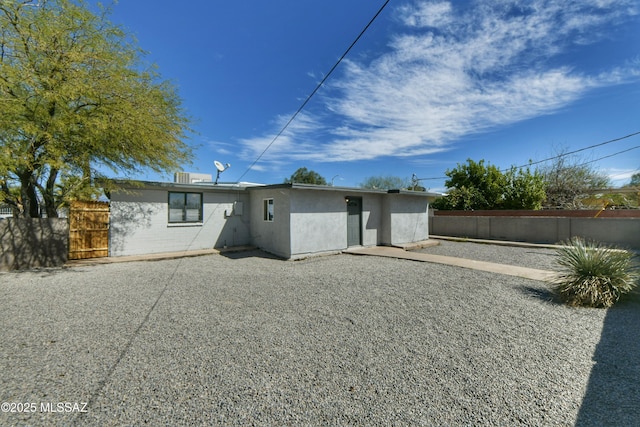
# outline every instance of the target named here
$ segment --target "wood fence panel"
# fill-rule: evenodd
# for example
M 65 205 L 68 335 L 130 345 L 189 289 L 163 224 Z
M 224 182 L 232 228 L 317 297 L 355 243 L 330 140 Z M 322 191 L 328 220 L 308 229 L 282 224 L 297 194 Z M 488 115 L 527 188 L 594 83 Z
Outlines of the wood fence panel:
M 109 221 L 109 202 L 95 202 L 73 201 L 70 207 L 69 216 L 69 259 L 80 259 L 104 257 L 108 257 Z

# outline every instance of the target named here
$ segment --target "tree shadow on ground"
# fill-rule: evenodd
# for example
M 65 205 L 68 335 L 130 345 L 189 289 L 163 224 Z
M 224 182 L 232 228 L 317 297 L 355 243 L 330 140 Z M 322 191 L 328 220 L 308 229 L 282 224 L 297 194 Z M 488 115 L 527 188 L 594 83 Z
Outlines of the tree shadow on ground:
M 600 340 L 593 357 L 595 364 L 592 369 L 585 396 L 581 405 L 576 423 L 576 427 L 597 426 L 640 426 L 640 289 L 624 296 L 607 312 Z

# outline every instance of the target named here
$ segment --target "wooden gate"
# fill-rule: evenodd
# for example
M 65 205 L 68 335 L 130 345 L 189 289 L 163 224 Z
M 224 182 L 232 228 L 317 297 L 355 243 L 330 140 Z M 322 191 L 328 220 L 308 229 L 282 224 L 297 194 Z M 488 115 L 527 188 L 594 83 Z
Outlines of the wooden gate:
M 71 203 L 69 214 L 69 259 L 80 259 L 104 257 L 108 257 L 109 221 L 109 202 L 86 201 L 75 201 Z

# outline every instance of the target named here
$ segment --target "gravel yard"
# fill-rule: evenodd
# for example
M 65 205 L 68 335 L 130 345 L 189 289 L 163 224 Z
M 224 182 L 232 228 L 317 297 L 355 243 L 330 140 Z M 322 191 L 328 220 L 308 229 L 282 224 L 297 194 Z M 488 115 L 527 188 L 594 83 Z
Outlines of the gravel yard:
M 0 413 L 0 425 L 378 425 L 639 425 L 640 302 L 633 299 L 609 310 L 567 308 L 552 301 L 546 283 L 443 265 L 368 256 L 338 255 L 283 262 L 256 251 L 227 256 L 215 255 L 151 262 L 137 262 L 0 274 L 0 392 L 3 402 L 35 404 L 33 412 L 4 412 Z M 494 256 L 490 261 L 550 269 L 547 250 L 526 250 L 485 245 L 477 251 L 464 243 L 448 242 L 425 251 L 462 251 L 457 256 Z M 58 402 L 78 403 L 85 412 L 52 413 Z
M 524 247 L 500 245 L 496 245 L 459 241 L 455 241 L 439 240 L 439 245 L 426 248 L 419 250 L 419 252 L 464 258 L 482 261 L 513 265 L 546 270 L 557 270 L 556 259 L 556 252 L 554 249 L 533 247 Z

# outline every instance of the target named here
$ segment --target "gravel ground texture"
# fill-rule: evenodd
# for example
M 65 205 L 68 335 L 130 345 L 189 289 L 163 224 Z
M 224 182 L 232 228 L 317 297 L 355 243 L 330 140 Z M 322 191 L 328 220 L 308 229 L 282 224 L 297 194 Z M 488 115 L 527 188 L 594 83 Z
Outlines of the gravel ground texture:
M 132 425 L 439 425 L 543 425 L 640 425 L 640 375 L 640 300 L 631 297 L 610 310 L 569 308 L 554 301 L 546 283 L 443 265 L 369 256 L 337 255 L 285 262 L 256 251 L 225 256 L 215 255 L 151 262 L 124 263 L 0 274 L 0 394 L 3 402 L 0 425 L 84 425 L 107 426 Z M 495 262 L 518 261 L 519 265 L 546 269 L 548 253 L 488 245 L 476 250 L 450 242 L 427 251 L 459 251 L 466 256 L 488 256 Z
M 439 245 L 425 248 L 416 251 L 433 254 L 456 257 L 503 264 L 519 266 L 552 271 L 558 270 L 556 250 L 542 247 L 525 247 L 458 241 L 438 240 Z

